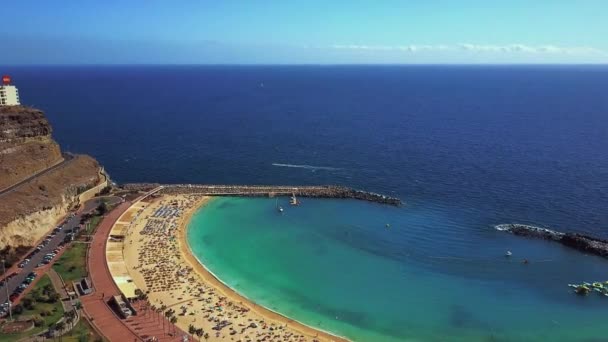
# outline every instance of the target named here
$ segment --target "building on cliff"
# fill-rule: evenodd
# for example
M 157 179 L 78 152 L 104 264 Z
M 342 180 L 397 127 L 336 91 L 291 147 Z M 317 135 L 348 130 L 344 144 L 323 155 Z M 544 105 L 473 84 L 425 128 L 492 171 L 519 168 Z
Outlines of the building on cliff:
M 2 83 L 0 86 L 0 106 L 15 106 L 20 105 L 20 102 L 17 88 L 13 85 L 11 85 L 11 77 L 6 75 L 2 77 Z

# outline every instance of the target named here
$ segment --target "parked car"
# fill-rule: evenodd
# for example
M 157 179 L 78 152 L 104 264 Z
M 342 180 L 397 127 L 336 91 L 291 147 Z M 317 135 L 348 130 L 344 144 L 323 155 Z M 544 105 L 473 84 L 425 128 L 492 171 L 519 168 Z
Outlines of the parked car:
M 22 268 L 30 262 L 30 259 L 28 258 L 24 259 L 18 266 L 20 268 Z

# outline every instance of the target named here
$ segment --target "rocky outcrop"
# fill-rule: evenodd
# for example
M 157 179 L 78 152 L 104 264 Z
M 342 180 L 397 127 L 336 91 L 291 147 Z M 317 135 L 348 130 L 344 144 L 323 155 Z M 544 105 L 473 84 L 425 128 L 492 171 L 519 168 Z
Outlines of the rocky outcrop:
M 509 232 L 515 235 L 521 236 L 555 241 L 588 254 L 592 254 L 608 258 L 608 240 L 605 240 L 576 233 L 564 233 L 544 228 L 520 224 L 504 224 L 496 226 L 496 229 L 503 231 Z
M 0 111 L 0 191 L 56 164 L 60 163 L 63 159 L 59 146 L 51 137 L 52 129 L 42 111 L 20 106 L 1 106 Z
M 561 238 L 560 242 L 566 246 L 582 251 L 589 254 L 593 254 L 608 258 L 608 241 L 580 234 L 567 233 Z
M 93 158 L 83 155 L 67 155 L 63 158 L 60 147 L 51 137 L 52 129 L 42 111 L 22 106 L 12 106 L 8 107 L 0 107 L 0 248 L 9 245 L 31 245 L 49 231 L 78 201 L 80 195 L 87 190 L 105 181 L 106 177 L 100 173 L 101 168 Z

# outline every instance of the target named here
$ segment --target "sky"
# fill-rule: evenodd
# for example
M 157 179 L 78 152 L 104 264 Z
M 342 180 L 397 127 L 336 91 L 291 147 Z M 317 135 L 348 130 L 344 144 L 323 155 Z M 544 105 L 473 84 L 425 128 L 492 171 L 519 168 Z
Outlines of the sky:
M 97 0 L 67 1 L 18 0 L 3 2 L 0 29 L 0 65 L 31 64 L 427 64 L 608 63 L 608 0 L 375 0 L 275 1 L 253 0 L 234 1 L 228 0 L 199 1 L 181 0 Z

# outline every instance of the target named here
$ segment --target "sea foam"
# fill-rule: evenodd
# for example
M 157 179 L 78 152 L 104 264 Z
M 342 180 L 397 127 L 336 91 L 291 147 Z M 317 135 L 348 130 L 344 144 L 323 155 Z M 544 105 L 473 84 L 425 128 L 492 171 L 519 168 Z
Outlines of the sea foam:
M 292 164 L 272 163 L 273 166 L 282 167 L 295 168 L 299 168 L 313 170 L 313 171 L 318 170 L 322 170 L 333 171 L 340 170 L 340 168 L 338 168 L 323 166 L 302 165 Z

